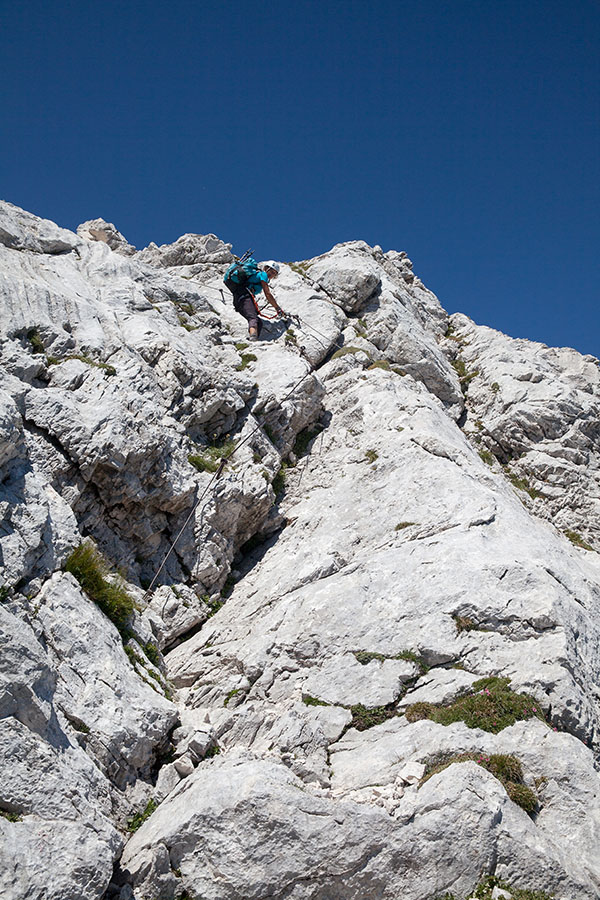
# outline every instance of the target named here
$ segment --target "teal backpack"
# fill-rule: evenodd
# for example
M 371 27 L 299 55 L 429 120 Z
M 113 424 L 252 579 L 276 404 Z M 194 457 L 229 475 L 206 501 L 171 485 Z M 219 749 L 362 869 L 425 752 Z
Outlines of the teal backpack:
M 233 293 L 238 289 L 244 287 L 250 287 L 258 274 L 259 271 L 257 261 L 251 257 L 243 261 L 235 262 L 229 266 L 224 277 L 224 282 L 228 289 Z

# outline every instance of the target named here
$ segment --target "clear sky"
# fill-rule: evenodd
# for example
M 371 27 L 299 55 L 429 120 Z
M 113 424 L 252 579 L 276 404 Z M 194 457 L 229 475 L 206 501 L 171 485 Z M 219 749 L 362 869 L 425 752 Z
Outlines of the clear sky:
M 509 334 L 572 347 L 599 356 L 600 0 L 283 0 L 279 2 L 133 2 L 121 0 L 10 3 L 0 0 L 0 42 L 3 73 L 0 94 L 0 197 L 73 229 L 82 221 L 99 216 L 111 221 L 137 246 L 172 241 L 184 232 L 215 233 L 242 252 L 251 245 L 258 257 L 297 261 L 325 251 L 338 242 L 357 239 L 408 252 L 416 272 L 450 312 L 459 311 Z

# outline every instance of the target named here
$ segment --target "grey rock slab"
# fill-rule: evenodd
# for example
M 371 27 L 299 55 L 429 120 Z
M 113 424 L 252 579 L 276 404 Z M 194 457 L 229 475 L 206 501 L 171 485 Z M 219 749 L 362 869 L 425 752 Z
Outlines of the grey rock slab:
M 58 226 L 49 220 L 38 217 L 8 202 L 0 201 L 0 243 L 11 249 L 21 251 L 28 251 L 41 254 L 51 254 L 69 252 L 81 244 L 81 239 L 71 232 Z
M 128 242 L 125 237 L 121 234 L 113 223 L 109 223 L 100 218 L 89 220 L 79 225 L 77 229 L 77 235 L 88 240 L 99 241 L 106 243 L 112 250 L 126 256 L 131 256 L 136 252 L 135 247 Z
M 417 670 L 414 664 L 403 660 L 374 660 L 366 665 L 361 665 L 352 654 L 333 656 L 318 669 L 311 669 L 303 686 L 303 691 L 307 694 L 333 704 L 344 706 L 359 704 L 369 707 L 382 706 L 391 703 L 399 697 L 406 682 L 416 675 Z
M 124 651 L 120 637 L 114 625 L 82 592 L 74 578 L 68 574 L 56 574 L 45 585 L 40 595 L 37 617 L 58 673 L 56 700 L 67 718 L 74 717 L 89 729 L 88 744 L 92 752 L 115 780 L 126 783 L 132 771 L 143 770 L 152 762 L 157 748 L 164 740 L 178 718 L 176 707 L 152 686 L 153 679 L 142 680 L 133 668 Z
M 398 709 L 405 709 L 408 705 L 419 702 L 426 702 L 436 704 L 446 704 L 451 702 L 460 694 L 469 689 L 478 676 L 464 670 L 451 668 L 453 669 L 435 669 L 419 678 L 413 689 L 407 691 L 398 704 Z

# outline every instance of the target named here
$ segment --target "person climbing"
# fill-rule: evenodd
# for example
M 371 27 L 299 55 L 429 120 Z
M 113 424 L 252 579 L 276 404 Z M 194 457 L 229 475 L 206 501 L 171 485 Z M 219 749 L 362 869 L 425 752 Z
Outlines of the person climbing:
M 270 289 L 269 282 L 279 275 L 279 265 L 273 261 L 265 262 L 260 269 L 252 257 L 232 264 L 225 273 L 224 282 L 233 295 L 233 303 L 235 310 L 247 319 L 249 328 L 249 341 L 255 341 L 259 338 L 261 326 L 258 307 L 255 298 L 259 293 L 264 292 L 265 297 L 278 314 L 284 315 Z

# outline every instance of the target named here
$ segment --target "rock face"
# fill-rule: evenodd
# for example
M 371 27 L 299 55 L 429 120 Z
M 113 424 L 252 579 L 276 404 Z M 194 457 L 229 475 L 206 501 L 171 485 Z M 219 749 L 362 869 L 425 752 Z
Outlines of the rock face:
M 282 266 L 274 293 L 295 323 L 267 323 L 262 341 L 247 347 L 245 321 L 235 313 L 221 282 L 232 249 L 213 235 L 185 235 L 173 244 L 136 251 L 112 224 L 90 219 L 75 234 L 8 204 L 0 204 L 0 748 L 0 871 L 7 898 L 66 898 L 358 900 L 369 897 L 432 900 L 447 893 L 466 900 L 484 875 L 560 898 L 596 898 L 600 890 L 600 786 L 595 766 L 600 729 L 599 412 L 600 374 L 595 358 L 512 339 L 445 311 L 417 277 L 405 254 L 349 241 L 312 260 Z M 82 544 L 103 552 L 88 574 L 71 553 Z

